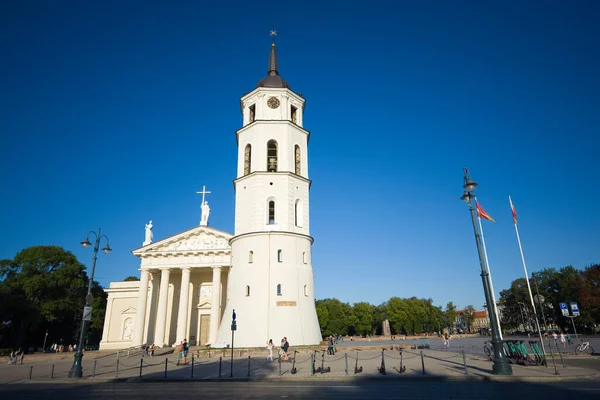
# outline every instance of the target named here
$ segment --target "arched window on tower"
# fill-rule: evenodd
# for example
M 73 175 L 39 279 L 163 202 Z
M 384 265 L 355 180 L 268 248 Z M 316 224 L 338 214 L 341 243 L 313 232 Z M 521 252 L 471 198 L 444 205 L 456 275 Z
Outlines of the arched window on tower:
M 307 285 L 304 285 L 304 296 L 307 297 L 308 297 L 308 294 Z
M 275 224 L 275 202 L 274 200 L 270 200 L 268 203 L 268 224 L 270 225 Z
M 249 251 L 249 261 L 247 262 L 252 263 L 253 263 L 253 258 L 254 254 L 253 251 Z
M 278 151 L 277 142 L 274 140 L 270 140 L 267 144 L 267 171 L 270 172 L 276 172 L 277 170 L 278 158 Z
M 298 227 L 302 227 L 303 215 L 303 208 L 302 203 L 300 199 L 297 199 L 295 203 L 295 226 Z
M 295 145 L 295 174 L 297 175 L 301 175 L 301 156 L 300 147 L 297 145 Z
M 250 287 L 248 284 L 246 287 L 246 294 L 245 294 L 247 297 L 250 296 Z
M 280 248 L 277 252 L 277 260 L 279 263 L 283 262 L 282 259 L 282 251 Z
M 277 295 L 280 296 L 282 295 L 282 288 L 281 286 L 283 285 L 279 284 L 277 286 Z
M 244 157 L 244 175 L 247 175 L 251 173 L 251 146 L 252 145 L 248 144 L 245 148 Z

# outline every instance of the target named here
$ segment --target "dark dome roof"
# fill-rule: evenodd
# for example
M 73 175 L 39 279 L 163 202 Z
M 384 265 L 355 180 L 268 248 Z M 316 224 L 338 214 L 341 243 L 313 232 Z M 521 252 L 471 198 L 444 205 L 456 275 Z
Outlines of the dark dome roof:
M 267 76 L 260 80 L 256 87 L 281 88 L 290 88 L 289 84 L 279 76 L 277 58 L 275 44 L 273 43 L 271 48 L 269 62 L 268 71 Z
M 278 75 L 267 75 L 266 77 L 262 79 L 258 82 L 257 87 L 280 88 L 290 88 L 289 84 Z

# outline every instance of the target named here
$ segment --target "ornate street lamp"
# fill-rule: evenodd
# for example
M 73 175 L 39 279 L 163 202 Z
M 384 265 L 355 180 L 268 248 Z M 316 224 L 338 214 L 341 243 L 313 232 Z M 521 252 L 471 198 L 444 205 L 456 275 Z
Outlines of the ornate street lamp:
M 486 304 L 493 305 L 493 299 L 491 289 L 491 284 L 489 274 L 485 265 L 480 234 L 476 220 L 475 213 L 475 207 L 473 207 L 472 201 L 475 197 L 472 192 L 475 190 L 478 184 L 471 179 L 468 171 L 465 167 L 464 172 L 464 193 L 461 197 L 461 200 L 465 201 L 469 207 L 470 212 L 473 225 L 481 270 L 481 274 L 485 296 Z M 495 307 L 491 306 L 488 309 L 492 335 L 492 344 L 494 352 L 493 363 L 493 373 L 499 375 L 512 375 L 512 369 L 509 362 L 504 352 L 504 345 L 500 335 L 500 329 L 496 315 Z
M 83 247 L 87 249 L 91 244 L 88 238 L 90 233 L 95 235 L 94 253 L 91 274 L 89 278 L 85 307 L 83 313 L 79 341 L 74 358 L 74 362 L 69 372 L 69 378 L 82 378 L 82 367 L 83 349 L 88 326 L 91 319 L 91 302 L 93 298 L 91 291 L 94 275 L 97 257 L 101 239 L 103 236 L 106 240 L 106 246 L 102 249 L 106 255 L 112 250 L 109 245 L 109 238 L 105 235 L 101 235 L 101 230 L 99 227 L 97 235 L 93 230 L 89 232 L 84 241 L 80 242 Z

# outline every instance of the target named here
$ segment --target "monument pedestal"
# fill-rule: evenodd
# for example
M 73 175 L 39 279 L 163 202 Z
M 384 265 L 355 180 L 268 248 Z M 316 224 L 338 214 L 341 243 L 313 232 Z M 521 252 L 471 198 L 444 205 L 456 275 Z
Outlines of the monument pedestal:
M 391 336 L 390 324 L 389 323 L 388 319 L 385 319 L 382 324 L 382 335 L 385 336 Z

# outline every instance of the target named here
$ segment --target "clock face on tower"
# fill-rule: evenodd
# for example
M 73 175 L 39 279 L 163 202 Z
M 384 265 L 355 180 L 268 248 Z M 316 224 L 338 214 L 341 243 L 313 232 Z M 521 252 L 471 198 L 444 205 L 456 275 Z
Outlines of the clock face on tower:
M 267 100 L 267 104 L 270 108 L 275 109 L 279 107 L 280 103 L 280 101 L 275 97 L 271 97 Z

